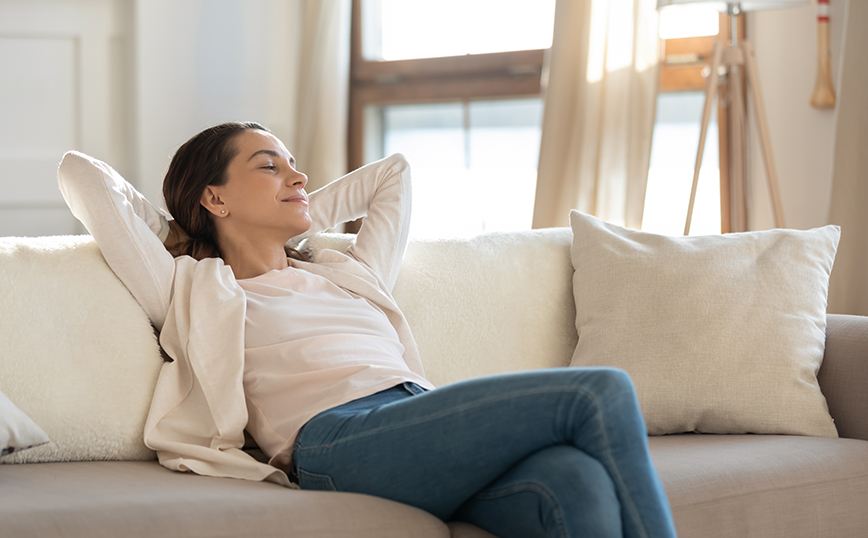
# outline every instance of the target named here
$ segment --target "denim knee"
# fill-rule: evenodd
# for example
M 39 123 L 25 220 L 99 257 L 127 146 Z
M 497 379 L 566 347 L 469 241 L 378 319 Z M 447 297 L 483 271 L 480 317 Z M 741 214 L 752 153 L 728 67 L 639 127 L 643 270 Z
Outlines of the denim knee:
M 569 445 L 557 445 L 538 452 L 527 459 L 527 469 L 534 474 L 539 486 L 548 493 L 547 502 L 557 503 L 551 508 L 561 510 L 565 519 L 570 517 L 567 512 L 581 514 L 583 519 L 599 517 L 601 527 L 609 527 L 613 521 L 619 523 L 620 505 L 617 496 L 615 485 L 605 468 L 600 462 L 581 451 Z M 586 520 L 582 525 L 589 525 Z
M 618 397 L 622 396 L 635 397 L 635 388 L 631 378 L 625 370 L 611 367 L 580 367 L 578 368 L 569 368 L 575 375 L 575 383 L 584 389 L 592 392 L 596 395 L 603 397 Z
M 455 518 L 481 526 L 500 536 L 545 537 L 591 536 L 600 537 L 621 537 L 620 507 L 614 483 L 601 463 L 575 448 L 567 445 L 557 445 L 539 451 L 522 461 L 492 485 L 476 495 L 455 514 Z

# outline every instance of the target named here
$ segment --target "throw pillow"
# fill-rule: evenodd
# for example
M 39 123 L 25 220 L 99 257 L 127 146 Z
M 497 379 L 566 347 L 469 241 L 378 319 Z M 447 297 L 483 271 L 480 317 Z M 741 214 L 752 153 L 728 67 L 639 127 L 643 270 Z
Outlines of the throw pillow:
M 97 245 L 90 236 L 60 236 L 56 237 L 0 238 L 0 355 L 0 389 L 50 436 L 52 443 L 4 457 L 2 463 L 109 460 L 154 460 L 155 454 L 144 445 L 143 430 L 157 378 L 163 363 L 153 329 L 143 310 L 106 263 Z
M 619 367 L 629 372 L 634 382 L 650 435 L 685 432 L 787 434 L 838 437 L 816 377 L 824 354 L 827 288 L 841 230 L 833 225 L 808 231 L 776 230 L 714 236 L 668 237 L 626 229 L 575 211 L 571 212 L 573 281 L 579 339 L 570 365 Z
M 45 432 L 12 402 L 4 393 L 0 390 L 0 457 L 29 448 L 48 443 L 49 439 Z

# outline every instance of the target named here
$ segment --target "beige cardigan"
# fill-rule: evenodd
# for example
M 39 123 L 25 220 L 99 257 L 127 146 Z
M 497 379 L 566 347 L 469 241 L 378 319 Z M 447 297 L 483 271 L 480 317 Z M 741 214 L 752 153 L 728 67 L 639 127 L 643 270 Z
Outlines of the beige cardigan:
M 284 471 L 257 461 L 242 450 L 247 413 L 243 388 L 245 297 L 230 268 L 219 258 L 196 260 L 188 256 L 173 258 L 162 244 L 168 234 L 168 220 L 106 163 L 77 152 L 66 153 L 57 172 L 60 189 L 73 214 L 81 220 L 96 240 L 108 264 L 136 298 L 159 332 L 161 346 L 174 360 L 163 365 L 144 430 L 145 443 L 157 452 L 160 463 L 170 469 L 213 476 L 272 481 L 285 486 L 292 486 Z M 312 263 L 292 262 L 373 302 L 387 314 L 405 349 L 403 358 L 412 372 L 425 376 L 417 347 L 407 323 L 391 295 L 407 242 L 411 200 L 409 165 L 401 155 L 393 155 L 349 174 L 310 194 L 311 230 L 289 242 L 292 247 L 307 237 L 358 217 L 367 216 L 355 242 L 345 254 L 332 250 L 319 251 Z

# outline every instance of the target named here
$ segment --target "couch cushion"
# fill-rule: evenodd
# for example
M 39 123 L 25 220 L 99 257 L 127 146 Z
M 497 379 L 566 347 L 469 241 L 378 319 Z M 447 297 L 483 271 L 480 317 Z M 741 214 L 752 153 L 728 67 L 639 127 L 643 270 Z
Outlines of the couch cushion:
M 828 281 L 841 231 L 835 225 L 811 230 L 777 230 L 709 236 L 670 237 L 630 230 L 575 211 L 570 214 L 573 231 L 572 260 L 575 271 L 573 279 L 579 340 L 571 365 L 621 367 L 632 376 L 649 433 L 655 435 L 686 432 L 787 434 L 838 437 L 816 377 L 823 357 Z
M 0 366 L 0 389 L 50 437 L 50 443 L 3 458 L 3 463 L 121 459 L 154 459 L 154 453 L 143 444 L 143 429 L 158 374 L 163 363 L 155 335 L 145 314 L 133 297 L 107 265 L 98 247 L 89 235 L 29 238 L 0 238 Z
M 268 537 L 319 538 L 323 536 L 355 538 L 448 538 L 449 531 L 443 522 L 424 511 L 388 500 L 357 494 L 292 490 L 270 483 L 207 477 L 169 471 L 152 462 L 78 462 L 17 465 L 0 468 L 0 516 L 4 536 L 27 536 L 77 538 L 156 537 L 165 538 L 198 536 L 211 538 L 249 536 Z
M 569 256 L 571 233 L 567 227 L 523 232 L 485 234 L 469 239 L 426 241 L 412 241 L 408 247 L 393 295 L 406 317 L 418 342 L 427 378 L 437 386 L 469 378 L 511 371 L 562 366 L 567 365 L 577 340 L 576 332 L 572 324 L 575 314 L 570 277 L 572 273 Z
M 684 434 L 649 438 L 651 454 L 670 501 L 679 538 L 722 538 L 865 537 L 868 524 L 868 441 L 789 436 Z
M 451 533 L 451 538 L 497 538 L 496 536 L 476 526 L 462 522 L 450 522 L 448 526 Z

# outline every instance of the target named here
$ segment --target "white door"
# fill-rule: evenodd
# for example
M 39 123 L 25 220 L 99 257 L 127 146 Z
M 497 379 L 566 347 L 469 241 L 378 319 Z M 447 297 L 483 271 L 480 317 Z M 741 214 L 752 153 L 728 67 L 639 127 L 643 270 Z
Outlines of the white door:
M 123 119 L 127 104 L 125 66 L 129 51 L 124 30 L 130 3 L 123 0 L 0 0 L 0 236 L 31 236 L 84 233 L 83 228 L 69 212 L 57 188 L 56 169 L 64 151 L 77 149 L 114 163 L 125 163 L 127 131 Z

